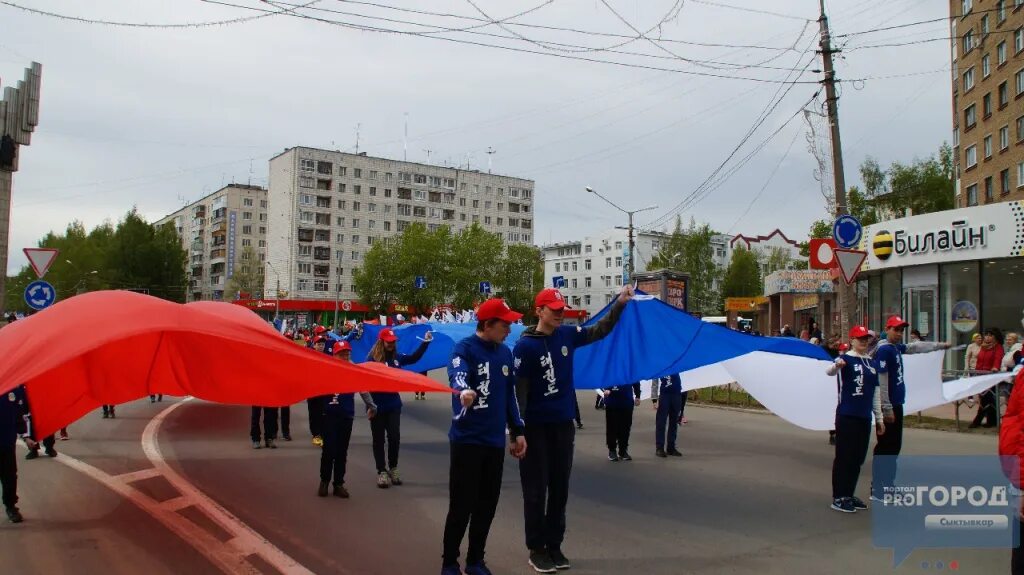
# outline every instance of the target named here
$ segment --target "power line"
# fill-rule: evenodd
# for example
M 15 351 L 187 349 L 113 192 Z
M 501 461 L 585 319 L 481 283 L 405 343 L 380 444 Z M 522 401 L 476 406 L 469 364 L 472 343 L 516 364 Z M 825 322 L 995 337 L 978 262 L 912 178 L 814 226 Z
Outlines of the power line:
M 690 0 L 691 2 L 739 11 L 751 13 L 755 13 L 774 16 L 783 18 L 812 22 L 816 20 L 804 17 L 769 11 L 714 2 L 707 0 Z
M 757 193 L 751 200 L 742 214 L 735 220 L 726 233 L 726 235 L 731 234 L 732 230 L 744 219 L 769 185 L 787 158 L 792 148 L 801 132 L 800 130 L 796 130 L 793 137 L 784 153 L 780 158 L 760 189 Z
M 85 18 L 52 12 L 24 6 L 5 0 L 0 0 L 0 4 L 21 10 L 30 13 L 79 23 L 137 28 L 160 29 L 201 28 L 245 23 L 290 12 L 296 8 L 268 11 L 264 14 L 217 21 L 182 23 L 150 23 L 115 21 Z M 299 7 L 305 8 L 319 2 L 322 0 L 313 0 Z

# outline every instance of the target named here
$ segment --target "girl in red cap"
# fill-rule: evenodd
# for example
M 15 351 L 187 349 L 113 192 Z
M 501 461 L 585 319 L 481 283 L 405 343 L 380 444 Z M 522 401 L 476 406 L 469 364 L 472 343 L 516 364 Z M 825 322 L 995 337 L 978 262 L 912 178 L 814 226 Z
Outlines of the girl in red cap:
M 400 442 L 400 419 L 402 403 L 399 393 L 393 392 L 371 392 L 372 398 L 377 407 L 376 415 L 371 418 L 371 426 L 373 450 L 378 475 L 377 486 L 383 489 L 393 485 L 402 485 L 402 480 L 398 470 L 398 461 Z M 420 360 L 432 339 L 432 332 L 426 332 L 421 344 L 413 354 L 399 353 L 396 348 L 397 336 L 391 328 L 385 328 L 379 332 L 377 340 L 369 352 L 367 360 L 382 363 L 395 368 L 413 364 Z M 387 459 L 385 459 L 385 440 L 387 444 Z
M 839 375 L 840 392 L 836 418 L 836 448 L 832 476 L 833 499 L 831 509 L 846 513 L 853 513 L 859 509 L 868 509 L 863 501 L 854 495 L 861 468 L 865 460 L 870 441 L 871 419 L 874 415 L 876 435 L 882 435 L 885 431 L 882 415 L 877 363 L 868 352 L 873 335 L 863 326 L 855 326 L 850 331 L 851 349 L 843 352 L 827 370 L 828 375 Z

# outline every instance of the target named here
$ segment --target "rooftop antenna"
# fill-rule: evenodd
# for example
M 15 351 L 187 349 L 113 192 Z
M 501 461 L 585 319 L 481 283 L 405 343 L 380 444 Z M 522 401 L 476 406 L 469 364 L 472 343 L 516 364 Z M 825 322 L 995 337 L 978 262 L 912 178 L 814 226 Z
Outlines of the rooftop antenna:
M 361 127 L 361 123 L 357 123 L 356 130 L 356 134 L 355 153 L 357 154 L 359 153 L 360 133 Z
M 427 149 L 423 149 L 423 150 L 426 154 L 426 163 L 429 164 L 432 151 L 433 150 Z
M 408 112 L 405 112 L 404 115 L 405 120 L 404 125 L 403 150 L 403 161 L 407 161 L 408 141 Z
M 497 152 L 492 147 L 488 147 L 487 151 L 486 152 L 488 155 L 488 173 L 490 174 L 492 170 L 492 161 L 493 155 Z
M 247 185 L 252 185 L 253 169 L 253 158 L 250 158 L 249 175 Z

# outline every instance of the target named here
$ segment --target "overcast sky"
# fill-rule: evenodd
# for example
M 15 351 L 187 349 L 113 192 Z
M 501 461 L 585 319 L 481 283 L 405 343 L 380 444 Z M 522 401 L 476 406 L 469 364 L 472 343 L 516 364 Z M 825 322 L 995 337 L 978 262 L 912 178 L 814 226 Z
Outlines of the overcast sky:
M 565 241 L 623 224 L 626 218 L 583 190 L 589 185 L 629 210 L 656 203 L 658 210 L 636 216 L 640 225 L 656 221 L 697 191 L 780 94 L 786 94 L 725 169 L 731 176 L 680 213 L 727 233 L 766 234 L 778 227 L 798 241 L 826 210 L 801 109 L 817 89 L 817 0 L 551 0 L 367 0 L 375 3 L 321 0 L 295 13 L 209 27 L 181 29 L 133 28 L 68 21 L 0 5 L 0 76 L 5 87 L 17 81 L 32 59 L 44 64 L 40 124 L 15 176 L 9 273 L 25 264 L 21 249 L 78 218 L 88 227 L 119 218 L 134 204 L 151 221 L 230 182 L 266 184 L 268 158 L 288 147 L 300 145 L 353 151 L 359 132 L 360 152 L 401 159 L 406 121 L 409 160 L 452 164 L 487 170 L 489 146 L 494 172 L 536 180 L 536 242 Z M 935 0 L 832 0 L 827 4 L 834 36 L 846 50 L 836 64 L 842 83 L 840 113 L 848 184 L 858 183 L 857 168 L 867 154 L 883 164 L 932 155 L 951 133 L 948 42 L 936 41 L 897 47 L 858 47 L 947 37 L 945 21 L 865 34 L 840 35 L 948 17 L 948 2 Z M 108 0 L 101 2 L 13 0 L 16 4 L 83 18 L 124 22 L 197 23 L 267 15 L 263 12 L 193 0 Z M 427 32 L 462 43 L 327 24 L 316 18 L 382 29 Z M 286 10 L 289 5 L 243 0 L 223 1 L 264 10 Z M 781 131 L 739 169 L 732 168 L 781 127 Z M 562 57 L 490 48 L 476 44 L 492 44 Z M 381 5 L 435 12 L 445 16 L 386 9 Z M 774 14 L 737 10 L 723 5 L 770 11 Z M 621 61 L 623 66 L 581 60 Z

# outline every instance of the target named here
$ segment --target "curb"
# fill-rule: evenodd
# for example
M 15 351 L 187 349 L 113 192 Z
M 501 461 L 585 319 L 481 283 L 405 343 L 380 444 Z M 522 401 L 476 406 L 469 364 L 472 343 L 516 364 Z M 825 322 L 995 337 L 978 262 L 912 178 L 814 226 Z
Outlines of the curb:
M 698 407 L 730 411 L 768 415 L 776 415 L 769 410 L 765 409 L 748 408 L 714 404 L 703 403 L 694 401 L 692 403 L 688 401 L 687 406 L 693 405 Z

